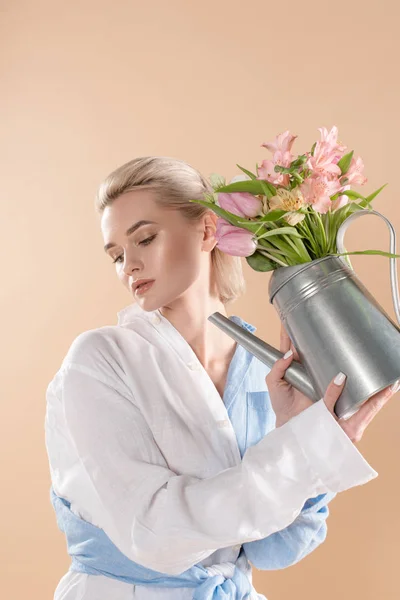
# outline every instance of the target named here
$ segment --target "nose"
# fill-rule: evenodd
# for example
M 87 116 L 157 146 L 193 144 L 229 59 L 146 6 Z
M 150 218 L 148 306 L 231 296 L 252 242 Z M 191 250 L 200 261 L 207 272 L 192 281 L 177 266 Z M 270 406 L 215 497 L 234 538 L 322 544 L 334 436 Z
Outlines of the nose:
M 123 270 L 127 276 L 131 274 L 135 271 L 141 270 L 143 265 L 139 259 L 135 259 L 134 257 L 126 255 L 125 260 L 123 266 Z

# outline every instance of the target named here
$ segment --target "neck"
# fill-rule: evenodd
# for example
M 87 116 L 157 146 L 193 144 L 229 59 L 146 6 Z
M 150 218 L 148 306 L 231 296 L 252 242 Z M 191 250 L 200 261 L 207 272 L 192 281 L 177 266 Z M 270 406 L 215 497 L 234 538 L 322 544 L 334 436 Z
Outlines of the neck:
M 179 332 L 187 341 L 206 370 L 211 370 L 225 363 L 230 361 L 236 346 L 235 341 L 208 320 L 209 316 L 218 310 L 222 315 L 228 316 L 224 305 L 218 298 L 210 296 L 197 297 L 191 299 L 190 294 L 175 301 L 173 305 L 160 308 L 161 314 L 170 321 Z

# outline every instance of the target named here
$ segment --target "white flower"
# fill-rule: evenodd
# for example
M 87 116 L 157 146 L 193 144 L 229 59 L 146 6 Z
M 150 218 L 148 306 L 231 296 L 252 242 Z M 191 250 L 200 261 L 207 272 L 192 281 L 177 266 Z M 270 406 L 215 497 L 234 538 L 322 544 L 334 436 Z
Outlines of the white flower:
M 277 210 L 275 209 L 290 211 L 282 217 L 289 225 L 293 226 L 300 222 L 305 218 L 305 214 L 298 212 L 297 211 L 305 205 L 305 201 L 301 192 L 297 187 L 291 191 L 280 187 L 277 191 L 277 195 L 269 199 L 270 210 Z
M 233 183 L 241 181 L 251 180 L 251 178 L 247 175 L 244 173 L 243 173 L 233 177 L 231 181 L 229 182 L 230 184 Z

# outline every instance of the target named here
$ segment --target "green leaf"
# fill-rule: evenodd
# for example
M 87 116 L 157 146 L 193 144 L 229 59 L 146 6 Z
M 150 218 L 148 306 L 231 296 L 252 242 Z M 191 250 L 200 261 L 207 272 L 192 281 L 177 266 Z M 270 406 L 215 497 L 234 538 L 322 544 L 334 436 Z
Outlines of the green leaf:
M 339 196 L 344 195 L 348 196 L 349 198 L 356 199 L 360 199 L 365 200 L 365 197 L 357 192 L 356 192 L 352 190 L 345 190 L 341 192 L 339 192 L 333 196 L 331 198 L 332 201 L 337 199 Z
M 256 252 L 251 255 L 245 258 L 250 267 L 256 271 L 263 272 L 267 272 L 276 269 L 277 264 L 273 262 L 259 252 L 255 251 Z
M 349 213 L 351 214 L 354 212 L 362 210 L 368 210 L 370 209 L 369 205 L 367 208 L 360 207 L 360 203 L 353 202 L 351 202 L 344 207 L 341 208 L 347 208 Z
M 350 166 L 354 151 L 351 151 L 340 159 L 337 164 L 341 170 L 342 175 L 346 174 Z
M 264 239 L 258 239 L 257 242 L 259 245 L 264 246 L 269 253 L 273 254 L 275 248 L 277 248 L 284 252 L 285 259 L 288 265 L 292 262 L 294 265 L 298 256 L 297 251 L 294 251 L 291 245 L 287 241 L 285 235 L 278 235 L 272 238 Z
M 254 195 L 263 194 L 263 188 L 260 180 L 247 180 L 243 181 L 240 181 L 229 184 L 222 186 L 216 190 L 219 193 L 248 192 L 254 194 Z
M 307 156 L 306 154 L 298 156 L 295 160 L 291 162 L 290 167 L 298 167 L 304 164 L 307 160 Z
M 235 165 L 241 170 L 241 171 L 247 175 L 253 180 L 257 179 L 257 175 L 256 175 L 253 173 L 242 167 L 238 164 Z
M 387 183 L 386 183 L 374 192 L 367 197 L 361 202 L 358 204 L 363 207 L 364 207 L 368 206 L 377 195 L 386 187 Z
M 343 256 L 353 254 L 360 254 L 375 255 L 379 255 L 391 258 L 400 258 L 400 254 L 393 254 L 386 252 L 378 250 L 367 250 L 363 251 L 356 251 L 343 253 L 339 254 L 340 253 L 335 253 L 334 256 Z
M 255 179 L 257 180 L 252 180 L 240 181 L 236 182 L 226 185 L 222 186 L 215 191 L 225 193 L 242 192 L 248 192 L 254 195 L 266 195 L 269 197 L 276 195 L 276 189 L 273 185 L 268 182 L 261 180 Z
M 303 183 L 303 177 L 297 172 L 295 171 L 290 175 L 294 178 L 295 182 L 296 182 L 294 187 L 295 187 L 299 184 Z
M 215 196 L 217 196 L 213 193 L 204 192 L 204 199 L 211 204 L 215 204 L 216 199 Z
M 313 157 L 315 149 L 317 142 L 315 142 L 312 146 L 311 150 L 311 154 Z
M 290 167 L 284 167 L 279 165 L 275 165 L 274 167 L 274 171 L 277 172 L 287 174 L 291 173 L 293 169 Z
M 238 223 L 238 216 L 226 211 L 217 205 L 206 201 L 201 200 L 191 199 L 190 202 L 197 203 L 202 205 L 208 208 L 214 212 L 219 216 L 223 218 L 233 225 L 240 227 Z
M 260 236 L 258 236 L 258 239 L 267 238 L 277 235 L 281 235 L 290 234 L 290 236 L 301 238 L 303 237 L 297 230 L 296 228 L 292 227 L 288 226 L 290 227 L 282 227 L 268 231 Z
M 288 212 L 288 211 L 283 210 L 279 209 L 275 209 L 270 211 L 264 216 L 260 219 L 258 219 L 252 222 L 255 223 L 262 223 L 275 221 L 282 217 L 282 216 Z
M 311 258 L 303 241 L 303 239 L 299 239 L 298 236 L 291 236 L 287 236 L 288 241 L 293 245 L 295 246 L 299 255 L 305 262 L 310 262 Z M 299 236 L 299 237 L 303 238 L 305 236 Z M 292 237 L 293 239 L 290 238 Z
M 219 206 L 205 201 L 199 200 L 188 200 L 191 202 L 200 204 L 208 208 L 214 212 L 220 217 L 224 219 L 234 226 L 245 229 L 253 233 L 255 233 L 259 227 L 255 222 L 249 221 L 241 221 L 242 217 L 240 217 L 223 209 Z
M 264 180 L 258 180 L 261 182 L 264 194 L 267 198 L 270 198 L 276 195 L 277 191 L 276 192 L 276 187 L 274 186 L 270 183 Z

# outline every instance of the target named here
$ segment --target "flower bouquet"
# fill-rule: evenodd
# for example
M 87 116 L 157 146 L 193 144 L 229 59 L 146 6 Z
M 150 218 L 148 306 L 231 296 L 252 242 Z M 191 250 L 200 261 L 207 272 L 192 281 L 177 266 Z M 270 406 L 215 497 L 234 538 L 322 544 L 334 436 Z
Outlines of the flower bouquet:
M 346 418 L 352 414 L 370 397 L 400 378 L 400 302 L 395 261 L 395 232 L 389 220 L 372 208 L 372 202 L 385 185 L 366 197 L 351 188 L 366 183 L 362 160 L 337 141 L 338 131 L 334 126 L 330 131 L 320 127 L 321 139 L 314 143 L 310 151 L 295 157 L 291 151 L 295 136 L 286 131 L 276 137 L 275 142 L 261 144 L 272 152 L 272 157 L 257 165 L 255 173 L 237 165 L 242 172 L 227 185 L 224 178 L 216 174 L 210 176 L 211 189 L 202 200 L 191 200 L 206 206 L 218 215 L 216 234 L 218 248 L 228 254 L 245 257 L 250 267 L 257 271 L 273 271 L 269 283 L 268 294 L 298 353 L 301 362 L 293 361 L 287 370 L 284 378 L 311 399 L 320 399 L 334 376 L 340 371 L 347 375 L 346 384 L 335 407 L 336 416 Z M 357 277 L 348 258 L 348 254 L 377 254 L 390 257 L 392 294 L 398 325 L 392 321 Z M 391 240 L 390 253 L 377 250 L 346 252 L 343 243 L 343 235 L 349 223 L 368 213 L 382 217 L 389 227 Z M 217 312 L 208 317 L 220 328 L 270 367 L 282 353 Z
M 337 141 L 338 131 L 336 125 L 329 131 L 320 127 L 321 139 L 315 142 L 309 152 L 296 156 L 291 153 L 296 136 L 287 131 L 277 136 L 274 142 L 261 144 L 272 153 L 272 158 L 263 160 L 254 173 L 238 165 L 242 173 L 226 184 L 225 178 L 215 173 L 210 176 L 210 183 L 214 193 L 206 193 L 203 200 L 191 200 L 209 208 L 219 216 L 216 229 L 217 247 L 227 254 L 246 257 L 248 263 L 255 271 L 271 271 L 281 267 L 292 266 L 313 261 L 330 255 L 343 256 L 351 268 L 348 254 L 377 254 L 389 257 L 400 256 L 379 250 L 369 250 L 337 253 L 336 234 L 344 220 L 356 211 L 367 211 L 372 209 L 372 202 L 386 184 L 366 197 L 351 188 L 356 185 L 364 185 L 367 180 L 363 174 L 364 164 L 360 157 L 354 157 L 354 151 L 348 152 L 346 146 Z

